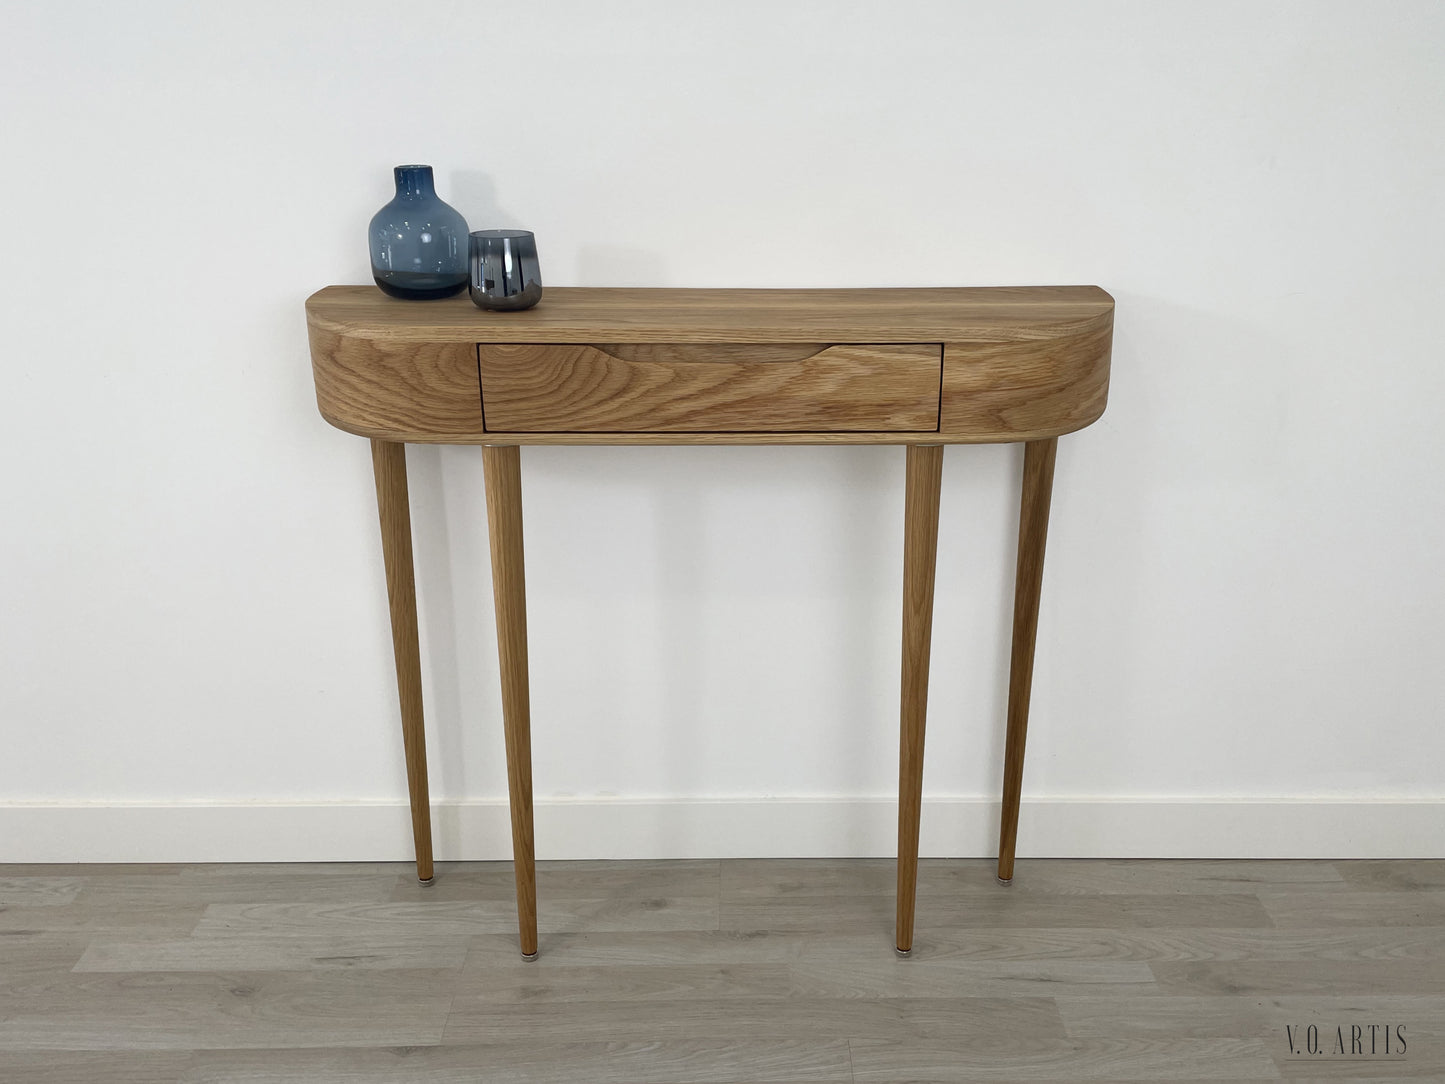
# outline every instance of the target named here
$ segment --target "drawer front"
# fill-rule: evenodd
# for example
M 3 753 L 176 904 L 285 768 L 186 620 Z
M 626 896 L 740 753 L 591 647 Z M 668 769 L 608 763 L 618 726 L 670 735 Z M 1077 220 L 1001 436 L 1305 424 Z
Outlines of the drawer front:
M 938 430 L 942 363 L 941 344 L 830 345 L 672 344 L 573 345 L 484 343 L 477 346 L 485 430 L 492 433 L 569 432 L 930 432 Z

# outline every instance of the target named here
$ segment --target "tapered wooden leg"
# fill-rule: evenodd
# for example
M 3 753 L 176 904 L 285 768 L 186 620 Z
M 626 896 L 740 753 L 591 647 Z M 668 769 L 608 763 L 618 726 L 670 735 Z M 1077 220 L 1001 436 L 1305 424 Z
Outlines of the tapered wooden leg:
M 373 439 L 371 445 L 385 567 L 411 810 L 417 874 L 423 884 L 433 883 L 433 863 L 413 557 L 405 453 L 405 444 Z
M 896 950 L 906 956 L 912 949 L 917 876 L 924 746 L 943 446 L 908 446 L 906 468 L 902 668 L 901 681 Z
M 1013 877 L 1026 738 L 1048 520 L 1057 444 L 1057 437 L 1026 442 L 1019 528 L 1001 821 L 997 879 L 1004 884 L 1010 884 Z
M 537 953 L 537 929 L 527 640 L 519 447 L 513 446 L 484 446 L 482 450 L 488 515 L 512 829 L 514 865 L 521 949 L 524 958 L 533 959 Z

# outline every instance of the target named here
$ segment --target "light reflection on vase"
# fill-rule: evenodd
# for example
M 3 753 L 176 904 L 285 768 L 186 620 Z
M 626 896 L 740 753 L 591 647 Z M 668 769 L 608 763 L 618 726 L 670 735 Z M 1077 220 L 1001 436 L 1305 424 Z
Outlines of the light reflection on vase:
M 451 296 L 466 287 L 468 280 L 468 227 L 460 213 L 436 196 L 431 165 L 403 165 L 395 167 L 396 196 L 372 217 L 369 230 L 370 257 L 375 283 L 387 294 L 404 299 L 421 300 Z

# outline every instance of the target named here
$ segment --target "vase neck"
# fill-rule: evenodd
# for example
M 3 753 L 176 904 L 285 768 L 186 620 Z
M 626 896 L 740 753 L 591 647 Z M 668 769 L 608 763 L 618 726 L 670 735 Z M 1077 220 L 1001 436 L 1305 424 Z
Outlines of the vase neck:
M 404 198 L 435 197 L 432 166 L 426 165 L 403 165 L 395 167 L 394 174 L 397 196 Z

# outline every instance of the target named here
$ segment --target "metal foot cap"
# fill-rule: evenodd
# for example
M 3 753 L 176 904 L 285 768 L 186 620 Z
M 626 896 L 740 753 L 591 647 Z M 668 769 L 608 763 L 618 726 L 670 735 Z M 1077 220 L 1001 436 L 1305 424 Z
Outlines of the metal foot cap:
M 530 954 L 524 953 L 521 954 L 523 961 L 534 961 L 538 958 L 539 952 L 534 952 Z
M 998 884 L 1006 887 L 1011 885 L 1013 878 L 1011 877 L 1006 879 L 996 875 L 996 880 Z
M 433 885 L 435 881 L 435 877 L 423 879 L 418 878 L 418 882 L 421 886 L 428 887 Z
M 903 958 L 909 958 L 912 954 L 912 948 L 906 949 L 902 949 L 895 946 L 895 952 L 898 957 Z

